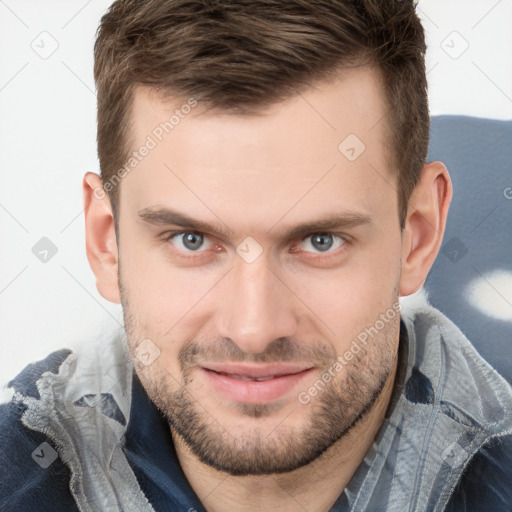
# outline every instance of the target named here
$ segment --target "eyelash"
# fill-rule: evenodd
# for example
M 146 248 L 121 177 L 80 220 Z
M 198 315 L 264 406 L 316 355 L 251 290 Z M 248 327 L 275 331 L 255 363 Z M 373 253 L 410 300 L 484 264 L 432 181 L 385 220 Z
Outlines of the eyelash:
M 343 242 L 341 246 L 335 249 L 331 252 L 321 253 L 322 252 L 314 253 L 307 251 L 302 252 L 311 254 L 306 258 L 313 259 L 311 260 L 321 258 L 325 260 L 331 256 L 335 255 L 340 251 L 345 250 L 345 246 L 351 243 L 350 237 L 344 233 L 332 232 L 327 231 L 325 232 L 316 232 L 308 235 L 301 239 L 299 243 L 301 243 L 312 236 L 321 234 L 324 235 L 330 235 L 334 237 L 340 238 Z M 180 231 L 176 231 L 166 232 L 163 236 L 165 242 L 170 242 L 175 236 L 191 233 L 202 235 L 207 238 L 206 234 L 197 231 L 189 230 L 182 230 Z M 200 253 L 206 252 L 205 250 L 201 251 L 197 251 L 197 255 L 192 252 L 186 254 L 179 250 L 174 251 L 179 257 L 190 260 L 205 256 Z M 218 245 L 213 242 L 215 247 L 219 247 Z M 291 251 L 295 253 L 302 251 Z

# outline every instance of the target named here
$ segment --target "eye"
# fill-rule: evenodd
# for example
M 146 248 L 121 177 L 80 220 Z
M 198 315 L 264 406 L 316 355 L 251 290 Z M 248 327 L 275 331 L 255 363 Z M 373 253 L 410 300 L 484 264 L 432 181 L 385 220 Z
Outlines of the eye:
M 341 237 L 331 233 L 316 233 L 304 239 L 298 247 L 302 250 L 309 252 L 318 252 L 322 253 L 331 252 L 345 244 L 345 240 Z
M 185 252 L 198 252 L 209 249 L 213 244 L 202 233 L 190 231 L 192 232 L 187 232 L 169 233 L 168 239 L 176 248 Z

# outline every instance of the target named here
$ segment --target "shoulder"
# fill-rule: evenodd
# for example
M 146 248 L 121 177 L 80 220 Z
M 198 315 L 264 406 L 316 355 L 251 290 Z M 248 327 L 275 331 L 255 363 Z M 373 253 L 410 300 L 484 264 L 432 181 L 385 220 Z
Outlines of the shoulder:
M 431 402 L 436 419 L 435 437 L 443 441 L 440 445 L 430 444 L 430 455 L 440 462 L 438 477 L 435 485 L 445 489 L 449 497 L 443 510 L 447 512 L 478 512 L 489 509 L 495 512 L 510 512 L 512 508 L 512 386 L 484 360 L 461 331 L 438 310 L 423 302 L 406 307 L 402 317 L 405 321 L 413 352 L 410 378 L 406 385 L 426 388 L 424 380 L 428 385 L 425 403 Z M 459 443 L 468 459 L 464 466 L 449 464 L 441 450 L 450 440 Z M 418 382 L 418 375 L 424 379 Z
M 478 512 L 484 510 L 491 510 L 495 512 L 509 512 L 512 508 L 512 433 L 505 436 L 492 438 L 473 456 L 464 471 L 444 512 Z
M 401 302 L 401 318 L 406 326 L 407 334 L 413 348 L 413 361 L 409 361 L 412 366 L 428 371 L 435 376 L 443 389 L 443 400 L 458 404 L 460 408 L 465 410 L 491 433 L 507 432 L 512 424 L 512 387 L 479 353 L 459 328 L 440 311 L 429 304 L 425 296 L 413 298 L 414 300 Z M 432 369 L 433 365 L 439 370 L 436 374 Z
M 22 400 L 25 396 L 38 400 L 42 400 L 37 387 L 37 381 L 46 372 L 57 373 L 61 364 L 70 354 L 70 350 L 61 350 L 51 354 L 43 360 L 28 366 L 7 384 L 15 393 L 9 402 L 0 404 L 0 464 L 3 474 L 0 483 L 0 510 L 13 511 L 74 511 L 78 510 L 69 490 L 70 471 L 60 459 L 51 439 L 42 433 L 27 428 L 22 421 L 26 407 Z

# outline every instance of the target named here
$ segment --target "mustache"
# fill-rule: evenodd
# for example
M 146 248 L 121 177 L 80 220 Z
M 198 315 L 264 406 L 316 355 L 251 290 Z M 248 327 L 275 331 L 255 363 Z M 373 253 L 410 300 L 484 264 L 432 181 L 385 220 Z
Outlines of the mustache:
M 318 366 L 327 366 L 337 359 L 337 354 L 334 348 L 318 341 L 311 343 L 299 342 L 288 337 L 279 338 L 269 343 L 264 352 L 254 353 L 243 351 L 232 339 L 222 337 L 209 342 L 201 342 L 197 340 L 190 340 L 180 351 L 178 357 L 181 369 L 185 370 L 202 362 L 272 363 L 287 362 L 291 361 L 299 363 L 304 362 Z

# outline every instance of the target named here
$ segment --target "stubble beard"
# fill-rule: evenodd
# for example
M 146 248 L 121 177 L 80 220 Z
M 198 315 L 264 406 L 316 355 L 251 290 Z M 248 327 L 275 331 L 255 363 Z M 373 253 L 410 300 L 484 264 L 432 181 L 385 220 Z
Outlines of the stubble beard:
M 236 404 L 236 411 L 241 417 L 250 418 L 254 426 L 237 436 L 225 429 L 212 413 L 201 405 L 201 399 L 189 391 L 192 381 L 194 353 L 210 353 L 210 348 L 193 341 L 185 345 L 179 356 L 182 375 L 180 385 L 165 369 L 158 374 L 134 360 L 137 374 L 149 397 L 166 418 L 174 435 L 179 437 L 202 462 L 220 471 L 237 476 L 278 474 L 292 471 L 311 463 L 347 434 L 372 408 L 392 374 L 396 363 L 396 342 L 398 334 L 397 322 L 389 322 L 382 331 L 368 342 L 317 395 L 308 405 L 301 404 L 295 397 L 297 404 L 293 411 L 302 407 L 307 418 L 302 428 L 287 426 L 275 404 Z M 124 291 L 122 300 L 128 346 L 133 358 L 135 348 L 141 336 L 137 334 L 135 318 Z M 286 350 L 294 351 L 289 343 L 276 343 L 272 356 L 262 358 L 275 363 L 287 358 Z M 270 418 L 273 414 L 276 419 L 276 427 L 272 432 L 264 431 L 258 424 L 258 418 Z M 214 351 L 216 355 L 230 351 L 232 346 L 228 345 Z M 335 361 L 335 357 L 317 374 L 318 379 Z M 223 361 L 241 360 L 243 356 L 240 352 Z M 325 346 L 319 351 L 324 360 L 328 350 Z M 245 361 L 255 361 L 246 354 Z M 281 353 L 284 358 L 276 359 L 277 353 Z

